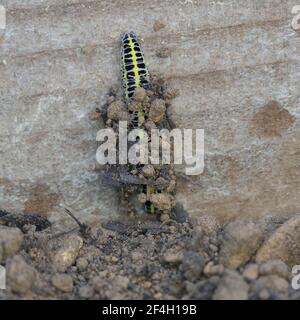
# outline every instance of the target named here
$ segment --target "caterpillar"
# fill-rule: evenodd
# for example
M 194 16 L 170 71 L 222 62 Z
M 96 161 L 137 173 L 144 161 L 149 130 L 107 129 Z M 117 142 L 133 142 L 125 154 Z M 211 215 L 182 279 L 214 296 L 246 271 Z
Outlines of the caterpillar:
M 125 91 L 125 96 L 126 100 L 130 100 L 133 96 L 135 89 L 139 87 L 144 87 L 146 88 L 149 84 L 149 74 L 148 69 L 146 65 L 143 52 L 141 47 L 134 32 L 130 32 L 124 34 L 121 39 L 122 41 L 122 79 L 123 87 Z
M 130 32 L 122 35 L 121 39 L 122 41 L 122 82 L 124 90 L 125 99 L 129 102 L 132 98 L 134 94 L 136 88 L 141 87 L 147 88 L 150 82 L 148 69 L 146 65 L 143 52 L 141 47 L 134 32 Z M 142 127 L 142 123 L 141 119 L 144 115 L 142 111 L 134 111 L 132 114 L 131 127 L 134 129 L 139 129 Z M 155 214 L 155 208 L 151 201 L 147 200 L 144 206 L 145 211 L 150 214 Z M 151 193 L 155 192 L 154 188 L 150 187 L 144 184 L 142 188 L 146 194 L 148 198 Z M 142 140 L 143 135 L 139 136 Z

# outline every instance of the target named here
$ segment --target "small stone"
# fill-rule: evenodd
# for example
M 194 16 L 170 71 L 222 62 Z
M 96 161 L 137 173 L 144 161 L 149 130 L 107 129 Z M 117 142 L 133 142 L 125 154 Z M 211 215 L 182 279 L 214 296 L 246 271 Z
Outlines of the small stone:
M 183 256 L 183 261 L 181 267 L 184 275 L 187 280 L 192 281 L 196 281 L 201 275 L 204 268 L 205 262 L 204 258 L 200 255 L 197 253 L 193 251 L 186 251 Z
M 120 260 L 116 257 L 114 256 L 113 256 L 111 258 L 111 262 L 115 264 Z
M 157 123 L 161 121 L 164 117 L 165 116 L 166 108 L 165 101 L 161 99 L 155 99 L 151 104 L 149 115 L 150 119 L 155 123 Z
M 149 165 L 145 165 L 142 170 L 143 175 L 146 177 L 153 177 L 155 174 L 155 170 L 153 166 L 148 164 Z
M 79 287 L 78 291 L 78 295 L 82 298 L 90 298 L 92 297 L 94 293 L 94 288 L 89 285 L 86 285 Z
M 162 258 L 162 261 L 167 264 L 176 265 L 180 264 L 182 261 L 182 254 L 181 252 L 177 253 L 172 252 L 168 252 L 164 254 Z
M 76 262 L 76 265 L 79 271 L 83 271 L 87 269 L 88 265 L 88 263 L 87 259 L 83 258 L 78 258 Z
M 134 96 L 135 101 L 139 102 L 143 102 L 147 96 L 146 91 L 144 88 L 140 87 L 139 87 L 135 89 Z
M 220 264 L 218 265 L 214 265 L 214 264 L 211 260 L 205 267 L 203 271 L 203 272 L 206 276 L 221 275 L 224 271 L 225 270 L 224 266 Z
M 161 210 L 170 210 L 172 207 L 172 200 L 170 195 L 166 193 L 159 193 L 155 194 L 151 194 L 150 196 L 150 200 L 154 205 L 156 207 Z
M 20 250 L 21 244 L 22 246 L 24 236 L 20 229 L 16 228 L 13 228 L 0 225 L 0 245 L 1 249 L 0 252 L 2 252 L 2 258 L 3 260 L 14 255 L 15 254 Z M 0 253 L 0 258 L 1 258 L 1 254 Z M 1 259 L 0 260 L 1 263 Z
M 53 265 L 56 270 L 60 272 L 64 272 L 66 271 L 68 267 L 72 266 L 75 262 L 80 250 L 83 245 L 83 240 L 78 235 L 72 234 L 68 236 L 67 236 L 63 242 L 62 246 L 53 253 L 52 254 L 52 259 Z
M 141 203 L 146 203 L 147 199 L 147 197 L 145 193 L 142 193 L 138 194 L 138 201 Z
M 213 296 L 213 300 L 247 300 L 248 298 L 248 294 L 249 286 L 239 274 L 235 271 L 231 270 L 227 270 L 221 279 L 217 288 Z
M 243 275 L 246 280 L 253 281 L 257 279 L 258 277 L 258 265 L 253 263 L 254 264 L 248 264 L 245 268 L 243 274 Z
M 260 297 L 262 290 L 268 290 L 272 299 L 288 299 L 288 293 L 289 283 L 284 279 L 276 275 L 270 275 L 268 276 L 264 276 L 257 279 L 254 283 L 252 287 L 252 298 L 257 299 L 255 298 Z
M 24 293 L 31 289 L 36 277 L 36 270 L 25 261 L 22 256 L 16 255 L 8 262 L 6 266 L 7 276 L 7 282 L 13 291 L 17 293 Z
M 157 32 L 162 29 L 165 28 L 166 25 L 160 20 L 155 20 L 153 27 L 153 29 L 156 33 Z
M 66 274 L 56 274 L 52 277 L 51 281 L 53 286 L 60 290 L 64 292 L 72 292 L 73 288 L 73 280 L 71 276 Z
M 162 190 L 166 188 L 167 186 L 168 188 L 169 182 L 169 181 L 162 177 L 158 177 L 155 181 L 154 183 L 155 187 L 159 190 Z
M 273 274 L 286 279 L 289 279 L 290 275 L 289 269 L 288 267 L 283 261 L 279 260 L 271 260 L 264 263 L 259 267 L 259 271 L 260 275 L 271 275 Z
M 117 100 L 110 104 L 107 111 L 107 115 L 109 119 L 116 121 L 127 121 L 128 119 L 128 113 L 125 105 L 123 101 L 119 100 Z
M 295 265 L 299 264 L 300 246 L 300 216 L 298 215 L 290 219 L 277 229 L 271 236 L 261 247 L 258 251 L 256 255 L 256 262 L 264 262 L 270 260 L 281 260 L 291 267 Z
M 226 226 L 221 236 L 220 262 L 226 267 L 231 269 L 235 269 L 243 265 L 248 262 L 264 240 L 264 234 L 262 228 L 254 222 L 250 220 L 239 220 L 230 223 Z

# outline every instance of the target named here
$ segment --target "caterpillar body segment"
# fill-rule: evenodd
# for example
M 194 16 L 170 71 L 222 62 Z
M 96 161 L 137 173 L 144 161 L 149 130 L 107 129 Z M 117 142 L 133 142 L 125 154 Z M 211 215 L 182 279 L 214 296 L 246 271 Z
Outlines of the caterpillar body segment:
M 135 89 L 139 87 L 147 87 L 149 84 L 149 74 L 148 69 L 145 63 L 144 54 L 135 34 L 136 33 L 130 32 L 122 35 L 122 77 L 123 87 L 125 91 L 125 99 L 130 100 L 133 96 Z
M 147 200 L 145 203 L 144 208 L 146 212 L 146 213 L 150 214 L 154 214 L 156 209 L 152 202 L 150 200 Z M 153 187 L 146 185 L 144 185 L 143 188 L 143 192 L 146 194 L 147 198 L 148 199 L 150 198 L 151 194 L 155 193 L 155 189 Z

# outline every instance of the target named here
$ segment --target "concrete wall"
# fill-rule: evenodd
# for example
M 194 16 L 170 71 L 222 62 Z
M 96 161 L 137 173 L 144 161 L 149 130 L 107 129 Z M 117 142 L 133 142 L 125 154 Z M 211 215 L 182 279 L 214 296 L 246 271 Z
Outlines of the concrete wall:
M 195 177 L 180 176 L 178 198 L 193 215 L 208 213 L 218 216 L 221 221 L 241 216 L 259 216 L 267 214 L 290 215 L 300 211 L 300 95 L 299 91 L 300 69 L 299 57 L 300 35 L 291 28 L 291 9 L 298 1 L 271 0 L 249 1 L 244 0 L 224 1 L 193 0 L 171 1 L 155 0 L 151 1 L 15 0 L 1 0 L 7 11 L 7 28 L 0 39 L 0 207 L 11 210 L 30 211 L 60 217 L 60 204 L 68 205 L 80 216 L 90 220 L 116 215 L 118 208 L 118 197 L 115 191 L 102 185 L 94 169 L 97 125 L 89 120 L 88 113 L 104 102 L 107 90 L 119 81 L 119 33 L 132 29 L 144 39 L 144 48 L 151 72 L 158 72 L 167 77 L 170 84 L 181 91 L 168 112 L 178 127 L 205 129 L 205 170 L 203 175 Z M 171 50 L 171 56 L 165 59 L 156 57 L 156 51 L 165 46 Z M 164 21 L 166 27 L 157 32 L 152 31 L 156 20 Z

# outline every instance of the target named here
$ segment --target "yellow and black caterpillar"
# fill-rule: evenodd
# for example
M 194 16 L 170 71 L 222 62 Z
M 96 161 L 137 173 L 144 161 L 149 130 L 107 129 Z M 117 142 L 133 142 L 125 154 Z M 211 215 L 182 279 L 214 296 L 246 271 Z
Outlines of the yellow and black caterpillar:
M 133 96 L 134 92 L 136 88 L 141 87 L 146 88 L 149 84 L 149 73 L 144 59 L 144 55 L 141 47 L 137 40 L 137 36 L 133 32 L 129 32 L 122 35 L 122 79 L 123 85 L 125 92 L 125 99 L 130 100 Z
M 121 38 L 122 42 L 122 79 L 123 85 L 125 98 L 129 103 L 133 96 L 136 88 L 142 87 L 147 88 L 150 82 L 149 77 L 149 73 L 145 61 L 143 52 L 141 47 L 137 40 L 137 37 L 134 32 L 124 33 Z M 142 111 L 134 111 L 132 114 L 131 128 L 135 129 L 139 129 L 142 127 L 142 123 L 141 119 L 144 115 Z M 155 213 L 155 208 L 151 201 L 147 200 L 145 204 L 145 211 L 148 213 Z M 155 190 L 151 187 L 144 184 L 142 188 L 145 194 L 149 197 Z

